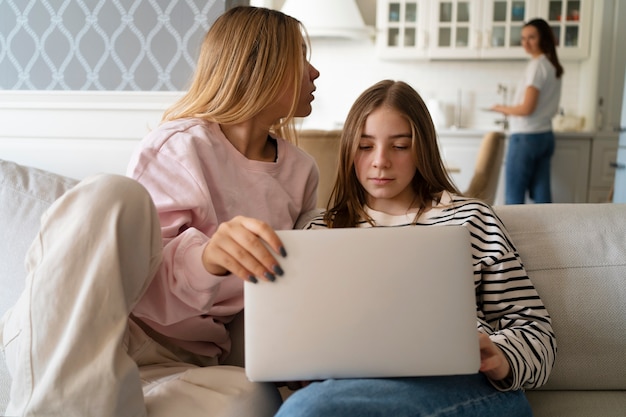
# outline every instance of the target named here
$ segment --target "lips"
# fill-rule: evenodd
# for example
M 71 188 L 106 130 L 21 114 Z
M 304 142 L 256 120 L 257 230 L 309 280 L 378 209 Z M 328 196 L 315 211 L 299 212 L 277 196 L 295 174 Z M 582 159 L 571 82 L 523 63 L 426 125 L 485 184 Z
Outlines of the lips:
M 385 185 L 394 180 L 390 178 L 370 178 L 370 180 L 373 184 L 378 185 Z

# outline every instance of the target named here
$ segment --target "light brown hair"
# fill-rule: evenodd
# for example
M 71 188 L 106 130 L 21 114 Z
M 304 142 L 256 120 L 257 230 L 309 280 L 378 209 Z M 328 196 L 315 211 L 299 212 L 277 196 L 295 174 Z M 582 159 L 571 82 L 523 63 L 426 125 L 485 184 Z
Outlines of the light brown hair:
M 435 128 L 425 103 L 417 92 L 409 85 L 401 81 L 383 80 L 364 91 L 353 104 L 346 118 L 340 142 L 339 161 L 335 184 L 328 203 L 324 218 L 329 227 L 354 227 L 362 219 L 372 221 L 366 214 L 364 208 L 366 204 L 366 191 L 358 181 L 354 164 L 355 157 L 367 117 L 375 110 L 384 106 L 394 109 L 404 116 L 410 125 L 412 134 L 412 150 L 416 168 L 412 183 L 416 196 L 414 206 L 418 207 L 417 219 L 431 201 L 438 199 L 442 191 L 446 191 L 458 194 L 458 190 L 449 178 L 440 155 Z

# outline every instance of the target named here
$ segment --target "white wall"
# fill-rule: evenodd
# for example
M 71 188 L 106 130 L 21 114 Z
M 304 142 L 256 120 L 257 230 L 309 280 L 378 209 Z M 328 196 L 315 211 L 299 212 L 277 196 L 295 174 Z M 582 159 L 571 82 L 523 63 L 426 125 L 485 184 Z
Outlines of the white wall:
M 181 95 L 177 92 L 138 92 L 36 91 L 0 91 L 0 158 L 48 170 L 60 174 L 80 179 L 92 174 L 103 172 L 124 174 L 130 157 L 140 140 L 160 122 L 163 111 Z

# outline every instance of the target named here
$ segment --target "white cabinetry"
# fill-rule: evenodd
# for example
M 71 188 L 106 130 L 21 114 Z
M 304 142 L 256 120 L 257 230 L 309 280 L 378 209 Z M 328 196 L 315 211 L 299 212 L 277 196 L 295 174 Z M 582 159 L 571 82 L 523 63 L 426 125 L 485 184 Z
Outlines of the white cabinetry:
M 550 24 L 556 39 L 558 47 L 557 52 L 560 59 L 583 59 L 588 57 L 589 53 L 589 44 L 592 13 L 591 0 L 537 0 L 537 16 L 544 18 Z
M 483 25 L 482 56 L 490 58 L 528 58 L 521 44 L 521 30 L 525 22 L 534 17 L 533 5 L 532 1 L 504 0 L 497 1 L 487 1 L 483 3 Z
M 554 203 L 579 203 L 594 202 L 600 194 L 605 201 L 609 191 L 612 180 L 610 163 L 615 161 L 615 154 L 618 143 L 614 140 L 593 140 L 591 134 L 569 133 L 556 133 L 555 153 L 552 160 L 551 171 L 551 184 Z M 439 132 L 439 142 L 441 154 L 453 180 L 461 192 L 465 191 L 469 185 L 473 174 L 479 147 L 485 132 L 467 130 L 451 131 Z M 504 160 L 495 204 L 504 204 Z
M 622 118 L 626 123 L 626 117 L 622 117 L 622 112 L 626 112 L 626 103 L 623 104 L 624 96 L 626 89 L 626 53 L 624 53 L 624 41 L 626 37 L 626 0 L 604 0 L 601 19 L 595 18 L 596 23 L 599 19 L 603 25 L 603 34 L 600 45 L 600 52 L 597 83 L 598 85 L 596 126 L 598 130 L 615 134 L 622 126 Z
M 438 0 L 430 3 L 435 6 L 431 11 L 431 21 L 433 25 L 431 32 L 433 41 L 430 47 L 430 58 L 524 58 L 525 54 L 521 44 L 521 29 L 525 20 L 530 17 L 533 4 L 533 0 Z
M 551 171 L 551 184 L 554 203 L 583 203 L 587 202 L 587 198 L 589 181 L 589 173 L 591 146 L 592 141 L 591 136 L 585 136 L 575 135 L 569 136 L 563 133 L 557 136 L 554 155 L 552 160 Z
M 377 6 L 377 25 L 379 29 L 377 33 L 377 45 L 380 58 L 399 59 L 409 59 L 426 58 L 428 53 L 427 45 L 429 37 L 428 8 L 428 0 L 379 0 Z
M 526 54 L 521 45 L 521 30 L 525 22 L 535 17 L 542 17 L 550 23 L 559 43 L 559 56 L 565 59 L 582 59 L 588 56 L 591 16 L 591 0 L 404 0 L 377 0 L 378 51 L 381 58 L 402 59 L 475 59 L 479 58 L 498 59 L 527 58 Z
M 600 137 L 594 138 L 591 149 L 590 171 L 588 199 L 588 203 L 595 203 L 608 202 L 611 190 L 613 186 L 615 174 L 615 161 L 617 160 L 618 140 L 617 135 L 612 136 Z
M 439 133 L 439 143 L 441 155 L 452 179 L 459 191 L 464 192 L 468 187 L 472 177 L 474 170 L 479 148 L 485 132 L 459 131 L 444 132 Z

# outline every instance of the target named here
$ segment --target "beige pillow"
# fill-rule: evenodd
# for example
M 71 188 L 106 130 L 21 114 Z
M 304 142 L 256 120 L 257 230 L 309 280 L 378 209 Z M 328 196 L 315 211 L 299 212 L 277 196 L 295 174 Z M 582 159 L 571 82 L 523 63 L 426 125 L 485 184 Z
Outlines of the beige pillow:
M 13 305 L 24 286 L 25 273 L 24 262 L 25 255 L 39 229 L 41 215 L 49 207 L 52 202 L 77 183 L 77 180 L 72 179 L 34 168 L 20 165 L 10 161 L 0 160 L 0 230 L 2 234 L 0 241 L 0 285 L 2 289 L 0 297 L 0 316 Z

